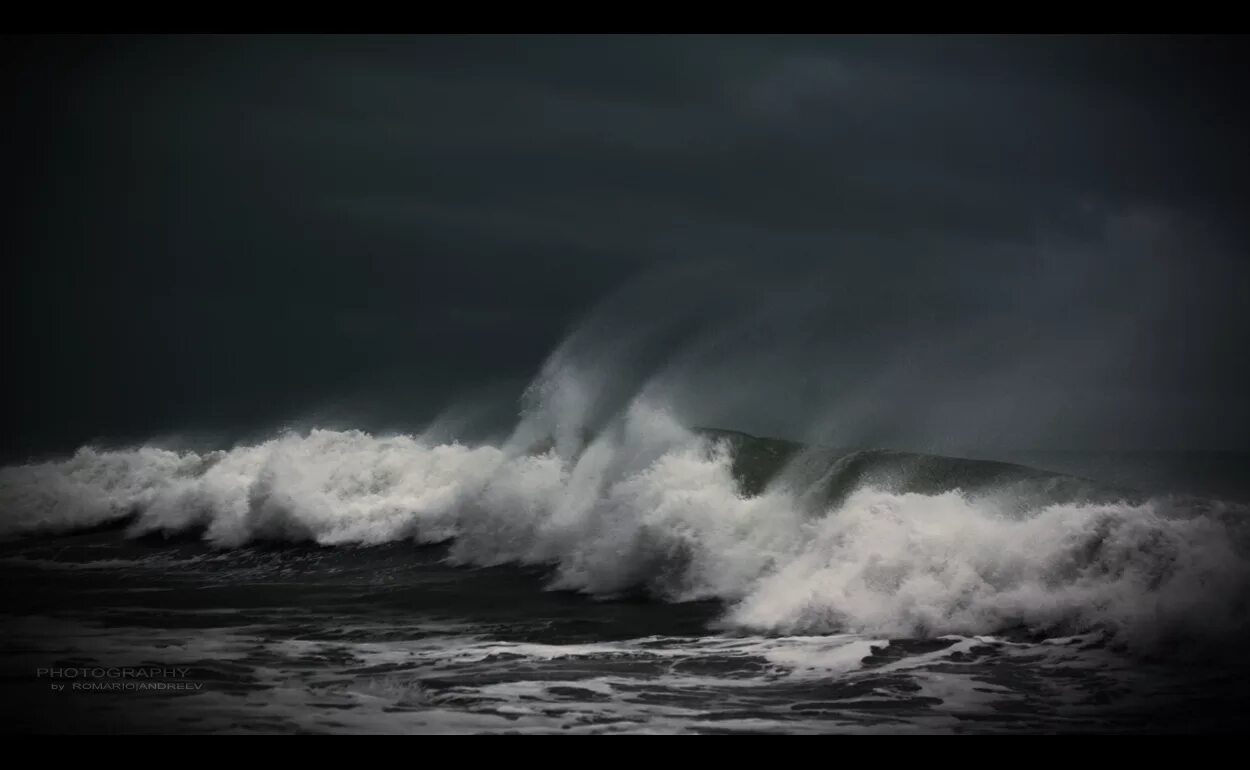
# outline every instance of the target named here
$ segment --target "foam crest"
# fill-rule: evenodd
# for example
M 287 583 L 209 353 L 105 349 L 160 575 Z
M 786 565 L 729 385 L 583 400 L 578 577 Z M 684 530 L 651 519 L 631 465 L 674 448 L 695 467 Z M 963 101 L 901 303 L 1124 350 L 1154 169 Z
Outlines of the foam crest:
M 661 408 L 637 402 L 576 453 L 563 446 L 521 452 L 515 440 L 501 447 L 428 442 L 419 437 L 318 430 L 206 455 L 147 447 L 121 451 L 81 450 L 66 460 L 0 469 L 0 531 L 10 536 L 62 532 L 131 517 L 130 534 L 197 532 L 216 547 L 231 548 L 258 541 L 314 542 L 326 546 L 451 541 L 450 558 L 465 565 L 542 564 L 552 567 L 551 586 L 607 596 L 641 588 L 664 600 L 718 599 L 727 603 L 725 622 L 733 628 L 786 634 L 843 632 L 901 636 L 992 633 L 1012 626 L 1063 634 L 1102 628 L 1119 638 L 1150 645 L 1178 634 L 1218 635 L 1246 625 L 1247 561 L 1241 511 L 1178 511 L 1163 501 L 1007 505 L 1002 494 L 971 495 L 959 490 L 924 495 L 861 484 L 824 508 L 812 508 L 810 491 L 774 484 L 748 495 L 735 476 L 731 444 L 686 430 Z

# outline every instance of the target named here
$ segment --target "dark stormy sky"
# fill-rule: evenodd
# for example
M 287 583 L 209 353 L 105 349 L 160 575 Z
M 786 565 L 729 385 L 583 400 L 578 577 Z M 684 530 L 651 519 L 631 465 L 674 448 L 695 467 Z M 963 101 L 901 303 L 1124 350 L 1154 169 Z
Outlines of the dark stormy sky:
M 450 405 L 472 425 L 507 421 L 522 389 L 571 330 L 559 359 L 592 393 L 655 393 L 689 420 L 845 444 L 1078 448 L 1250 448 L 1250 367 L 1246 360 L 1250 169 L 1247 57 L 1239 40 L 1178 38 L 732 37 L 255 37 L 8 38 L 4 43 L 6 212 L 5 458 L 69 450 L 88 441 L 199 434 L 235 438 L 294 423 L 412 430 Z

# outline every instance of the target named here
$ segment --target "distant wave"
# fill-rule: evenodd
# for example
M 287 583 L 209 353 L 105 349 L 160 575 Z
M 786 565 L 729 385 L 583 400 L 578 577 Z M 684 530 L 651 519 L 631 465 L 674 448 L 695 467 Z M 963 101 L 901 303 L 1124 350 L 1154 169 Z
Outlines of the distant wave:
M 1081 480 L 1015 465 L 889 452 L 839 453 L 727 432 L 687 430 L 659 408 L 637 403 L 586 443 L 474 445 L 429 442 L 418 436 L 373 436 L 362 432 L 319 430 L 204 454 L 146 446 L 117 451 L 82 448 L 68 459 L 0 468 L 0 533 L 10 537 L 53 534 L 118 523 L 131 535 L 193 533 L 219 548 L 234 548 L 260 541 L 314 542 L 326 546 L 365 546 L 405 540 L 450 543 L 450 558 L 465 565 L 540 564 L 552 567 L 551 587 L 608 596 L 641 589 L 666 602 L 716 598 L 727 604 L 723 623 L 735 629 L 785 633 L 853 632 L 907 637 L 989 633 L 1012 627 L 1053 634 L 1103 630 L 1127 645 L 1149 646 L 1174 637 L 1215 637 L 1245 627 L 1250 576 L 1244 508 L 1209 500 L 1204 509 L 1180 501 L 1124 495 Z

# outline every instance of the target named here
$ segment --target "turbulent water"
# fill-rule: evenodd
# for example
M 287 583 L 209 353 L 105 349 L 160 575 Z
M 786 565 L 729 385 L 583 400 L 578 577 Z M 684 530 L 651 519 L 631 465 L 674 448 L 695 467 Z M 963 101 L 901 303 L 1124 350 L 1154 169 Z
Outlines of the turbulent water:
M 1239 654 L 1250 627 L 1250 545 L 1245 504 L 1225 498 L 1163 491 L 1016 464 L 880 451 L 838 451 L 685 426 L 641 401 L 589 437 L 579 429 L 522 427 L 505 442 L 465 444 L 415 436 L 315 430 L 217 452 L 84 448 L 68 458 L 0 469 L 0 568 L 3 572 L 3 687 L 6 724 L 17 731 L 715 732 L 940 731 L 1195 731 L 1240 729 L 1250 706 L 1250 677 Z

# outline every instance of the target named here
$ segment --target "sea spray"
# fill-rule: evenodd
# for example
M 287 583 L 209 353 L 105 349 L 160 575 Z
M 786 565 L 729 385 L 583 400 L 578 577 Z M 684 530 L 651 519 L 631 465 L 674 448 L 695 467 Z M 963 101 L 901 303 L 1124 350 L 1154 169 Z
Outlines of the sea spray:
M 991 633 L 1010 626 L 1061 634 L 1100 629 L 1129 644 L 1147 645 L 1179 635 L 1216 636 L 1244 628 L 1249 580 L 1241 509 L 1230 505 L 1199 513 L 1162 500 L 1068 499 L 1022 504 L 997 488 L 975 462 L 941 458 L 942 467 L 973 467 L 940 492 L 931 473 L 924 493 L 879 486 L 859 469 L 856 484 L 821 508 L 811 506 L 811 489 L 772 483 L 748 492 L 734 468 L 743 445 L 683 428 L 663 410 L 639 402 L 569 457 L 566 446 L 523 452 L 493 446 L 427 442 L 418 437 L 317 430 L 203 455 L 148 447 L 114 451 L 82 449 L 67 459 L 0 469 L 0 527 L 10 536 L 64 532 L 128 518 L 130 535 L 195 533 L 219 549 L 266 541 L 366 546 L 405 540 L 423 543 L 451 541 L 449 559 L 465 565 L 536 564 L 551 567 L 550 587 L 606 596 L 641 589 L 664 601 L 722 600 L 730 627 L 778 633 L 850 632 L 906 636 Z M 1020 472 L 1011 470 L 1003 488 L 1019 490 Z M 961 478 L 980 478 L 975 494 L 957 483 Z M 1054 474 L 1039 474 L 1044 490 Z

